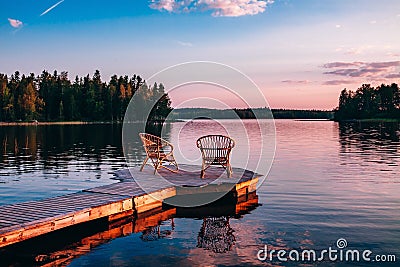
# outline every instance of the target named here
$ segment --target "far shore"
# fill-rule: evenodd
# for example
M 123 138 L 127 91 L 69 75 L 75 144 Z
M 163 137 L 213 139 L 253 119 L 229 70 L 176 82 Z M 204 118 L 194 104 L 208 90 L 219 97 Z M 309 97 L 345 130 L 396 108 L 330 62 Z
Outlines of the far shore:
M 121 124 L 125 122 L 123 121 L 52 121 L 54 122 L 48 121 L 20 121 L 16 122 L 0 122 L 0 127 L 3 126 L 28 126 L 49 125 L 78 125 L 97 124 Z M 176 119 L 172 120 L 168 120 L 165 122 L 181 122 L 184 120 L 179 120 Z M 128 123 L 145 123 L 142 121 L 132 121 Z M 160 121 L 152 121 L 155 123 L 160 123 Z
M 122 124 L 124 121 L 52 121 L 54 122 L 48 121 L 20 121 L 18 122 L 0 122 L 0 127 L 5 126 L 31 126 L 54 125 L 83 125 L 94 124 L 92 125 L 99 124 Z M 353 119 L 337 121 L 333 119 L 306 119 L 298 118 L 300 119 L 293 118 L 289 118 L 296 121 L 324 121 L 347 122 L 355 122 L 359 123 L 366 122 L 400 122 L 400 119 L 386 118 L 361 119 Z M 168 123 L 175 122 L 183 122 L 187 120 L 175 119 L 173 120 L 164 121 Z M 133 123 L 140 123 L 140 121 L 130 122 Z M 158 121 L 155 123 L 159 123 Z
M 115 122 L 109 121 L 103 121 L 105 122 L 99 121 L 88 122 L 86 121 L 64 121 L 50 122 L 30 121 L 28 122 L 0 122 L 0 126 L 27 126 L 46 125 L 74 125 L 93 124 L 105 124 L 120 123 L 120 122 L 113 121 Z
M 367 119 L 352 119 L 340 120 L 336 122 L 356 122 L 360 123 L 365 122 L 400 122 L 400 119 L 394 118 L 371 118 Z

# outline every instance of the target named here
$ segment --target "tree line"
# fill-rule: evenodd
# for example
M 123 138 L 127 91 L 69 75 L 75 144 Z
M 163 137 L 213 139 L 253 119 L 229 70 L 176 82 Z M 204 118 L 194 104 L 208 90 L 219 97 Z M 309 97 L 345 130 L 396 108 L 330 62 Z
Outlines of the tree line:
M 333 115 L 333 111 L 313 110 L 303 110 L 281 109 L 270 109 L 267 107 L 262 108 L 232 109 L 219 110 L 221 109 L 197 108 L 188 108 L 174 109 L 171 113 L 170 117 L 173 119 L 192 119 L 196 118 L 199 119 L 203 118 L 222 119 L 256 119 L 272 119 L 272 115 L 276 119 L 332 119 Z
M 272 112 L 275 119 L 312 119 L 319 120 L 319 119 L 323 120 L 332 119 L 333 117 L 333 113 L 332 111 L 320 110 L 303 110 L 281 109 L 272 109 Z
M 339 105 L 334 112 L 334 119 L 337 121 L 359 119 L 371 119 L 375 118 L 384 119 L 400 119 L 400 92 L 399 87 L 395 82 L 389 85 L 383 84 L 375 88 L 368 84 L 364 84 L 355 91 L 344 89 L 341 91 L 339 99 Z
M 37 120 L 42 121 L 119 121 L 123 120 L 125 112 L 133 95 L 139 100 L 134 103 L 141 106 L 140 110 L 148 108 L 152 109 L 150 119 L 158 120 L 166 117 L 172 109 L 170 106 L 171 102 L 161 83 L 150 86 L 137 74 L 130 77 L 113 75 L 108 82 L 102 81 L 100 73 L 97 69 L 91 78 L 89 75 L 82 77 L 76 76 L 73 81 L 69 80 L 67 71 L 59 73 L 55 70 L 52 74 L 44 70 L 40 75 L 36 76 L 32 73 L 28 75 L 21 74 L 17 71 L 9 77 L 5 74 L 0 74 L 0 121 L 4 122 Z M 148 119 L 132 115 L 131 119 L 136 120 Z M 157 104 L 153 107 L 147 107 L 153 104 L 155 100 Z

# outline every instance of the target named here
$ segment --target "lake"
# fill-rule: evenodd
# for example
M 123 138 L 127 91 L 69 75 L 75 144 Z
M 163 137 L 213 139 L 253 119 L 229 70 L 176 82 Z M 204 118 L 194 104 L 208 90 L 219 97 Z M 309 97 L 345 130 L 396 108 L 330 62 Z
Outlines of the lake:
M 327 121 L 276 120 L 276 150 L 274 162 L 266 180 L 257 190 L 258 204 L 239 216 L 230 215 L 218 216 L 202 212 L 191 216 L 184 214 L 161 222 L 158 229 L 167 234 L 149 239 L 149 229 L 104 241 L 101 245 L 91 248 L 71 262 L 70 266 L 141 266 L 238 266 L 267 265 L 271 262 L 257 260 L 257 252 L 266 245 L 271 249 L 298 250 L 311 249 L 319 251 L 337 246 L 336 241 L 341 238 L 347 240 L 347 249 L 371 250 L 373 255 L 392 255 L 400 256 L 400 129 L 399 123 L 338 123 Z M 0 156 L 0 205 L 39 199 L 69 193 L 88 188 L 117 182 L 113 172 L 127 167 L 122 150 L 121 125 L 103 124 L 83 125 L 9 126 L 0 128 L 1 151 Z M 210 122 L 202 121 L 192 125 L 181 122 L 173 123 L 166 127 L 167 135 L 172 143 L 182 142 L 182 147 L 187 146 L 203 131 L 219 130 Z M 223 247 L 208 247 L 205 236 L 210 226 L 225 230 L 224 239 L 218 240 Z M 370 262 L 351 262 L 338 261 L 310 264 L 328 266 L 346 265 L 375 266 Z M 137 147 L 133 157 L 139 165 L 144 156 L 139 139 L 135 134 L 131 143 Z M 273 266 L 306 266 L 310 262 L 279 261 L 275 256 L 272 262 Z M 200 158 L 194 145 L 183 152 L 187 159 L 195 161 Z M 246 147 L 238 145 L 232 152 L 234 157 L 245 153 Z M 238 121 L 227 121 L 233 132 Z M 254 121 L 248 120 L 245 127 L 254 127 Z

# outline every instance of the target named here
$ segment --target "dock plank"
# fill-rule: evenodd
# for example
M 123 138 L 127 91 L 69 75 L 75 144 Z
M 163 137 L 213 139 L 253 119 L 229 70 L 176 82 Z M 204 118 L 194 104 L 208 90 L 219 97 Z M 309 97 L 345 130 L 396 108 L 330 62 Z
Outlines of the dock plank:
M 15 225 L 15 223 L 7 220 L 1 219 L 0 222 L 0 228 L 3 228 L 8 227 L 14 225 Z
M 38 207 L 17 206 L 13 207 L 6 206 L 2 206 L 0 213 L 1 214 L 1 212 L 6 212 L 14 214 L 33 214 L 37 215 L 41 217 L 45 216 L 48 217 L 54 216 L 59 214 L 60 213 L 54 210 L 41 209 Z
M 145 194 L 146 192 L 134 181 L 126 181 L 128 182 L 123 182 L 115 184 L 107 185 L 94 188 L 90 189 L 84 190 L 84 192 L 90 192 L 106 194 L 122 196 L 127 196 L 132 197 Z
M 56 207 L 54 205 L 50 205 L 47 203 L 43 203 L 38 201 L 37 203 L 30 203 L 24 204 L 26 203 L 21 203 L 20 206 L 16 207 L 6 207 L 4 208 L 11 209 L 15 209 L 30 210 L 30 212 L 41 211 L 51 210 L 53 212 L 51 213 L 58 212 L 56 213 L 64 212 L 68 212 L 76 210 L 76 208 L 75 208 L 60 206 L 57 210 L 53 209 Z M 49 207 L 52 207 L 52 209 L 49 209 Z

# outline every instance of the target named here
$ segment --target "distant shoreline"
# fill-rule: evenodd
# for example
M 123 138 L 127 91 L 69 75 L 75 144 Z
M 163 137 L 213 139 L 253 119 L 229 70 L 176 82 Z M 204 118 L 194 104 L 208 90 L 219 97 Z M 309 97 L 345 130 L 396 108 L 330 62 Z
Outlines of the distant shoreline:
M 0 122 L 0 127 L 3 126 L 33 126 L 54 125 L 87 125 L 92 124 L 90 125 L 107 124 L 122 124 L 125 122 L 123 121 L 58 121 L 54 122 L 38 121 L 30 121 L 26 122 Z M 165 122 L 181 122 L 184 120 L 168 120 Z M 145 123 L 142 121 L 133 121 L 131 122 L 127 122 L 130 123 Z M 160 121 L 153 121 L 153 123 L 160 123 Z
M 302 110 L 280 109 L 259 108 L 245 109 L 227 109 L 223 110 L 206 108 L 182 108 L 180 109 L 174 109 L 167 117 L 166 122 L 176 122 L 188 120 L 205 119 L 272 119 L 319 120 L 329 120 L 333 119 L 333 111 L 317 110 Z M 125 120 L 104 121 L 43 121 L 29 120 L 31 121 L 22 121 L 0 122 L 0 126 L 23 126 L 46 125 L 73 125 L 96 124 L 121 124 Z M 154 123 L 159 123 L 161 122 L 155 119 Z M 131 121 L 134 122 L 144 122 L 142 121 Z
M 344 122 L 348 122 L 352 123 L 357 122 L 357 123 L 362 122 L 400 122 L 400 119 L 392 118 L 370 118 L 366 119 L 355 119 L 337 120 L 333 120 L 336 122 L 340 122 L 338 123 Z
M 33 122 L 0 122 L 0 126 L 28 126 L 47 125 L 75 125 L 94 124 L 111 124 L 122 123 L 120 122 L 110 122 L 112 121 L 107 122 L 103 122 L 99 121 L 100 122 L 92 121 L 94 122 L 80 121 L 66 121 L 48 122 L 44 122 L 37 121 Z
M 124 121 L 67 121 L 47 122 L 43 122 L 37 121 L 39 122 L 0 122 L 0 127 L 15 126 L 35 126 L 58 125 L 95 125 L 104 124 L 102 125 L 109 124 L 122 124 Z M 326 121 L 332 121 L 342 123 L 355 123 L 370 122 L 374 123 L 383 122 L 399 122 L 400 124 L 400 119 L 358 119 L 340 120 L 340 121 L 329 119 L 306 119 L 298 118 L 300 119 L 292 118 L 274 118 L 274 120 L 284 120 L 307 121 L 317 121 L 321 122 Z M 184 122 L 188 120 L 183 119 L 181 120 L 167 120 L 166 123 L 179 122 Z M 233 120 L 228 118 L 216 118 L 219 120 Z M 245 118 L 242 120 L 253 120 L 253 118 Z M 235 118 L 238 119 L 240 118 Z M 141 122 L 136 122 L 139 123 Z

